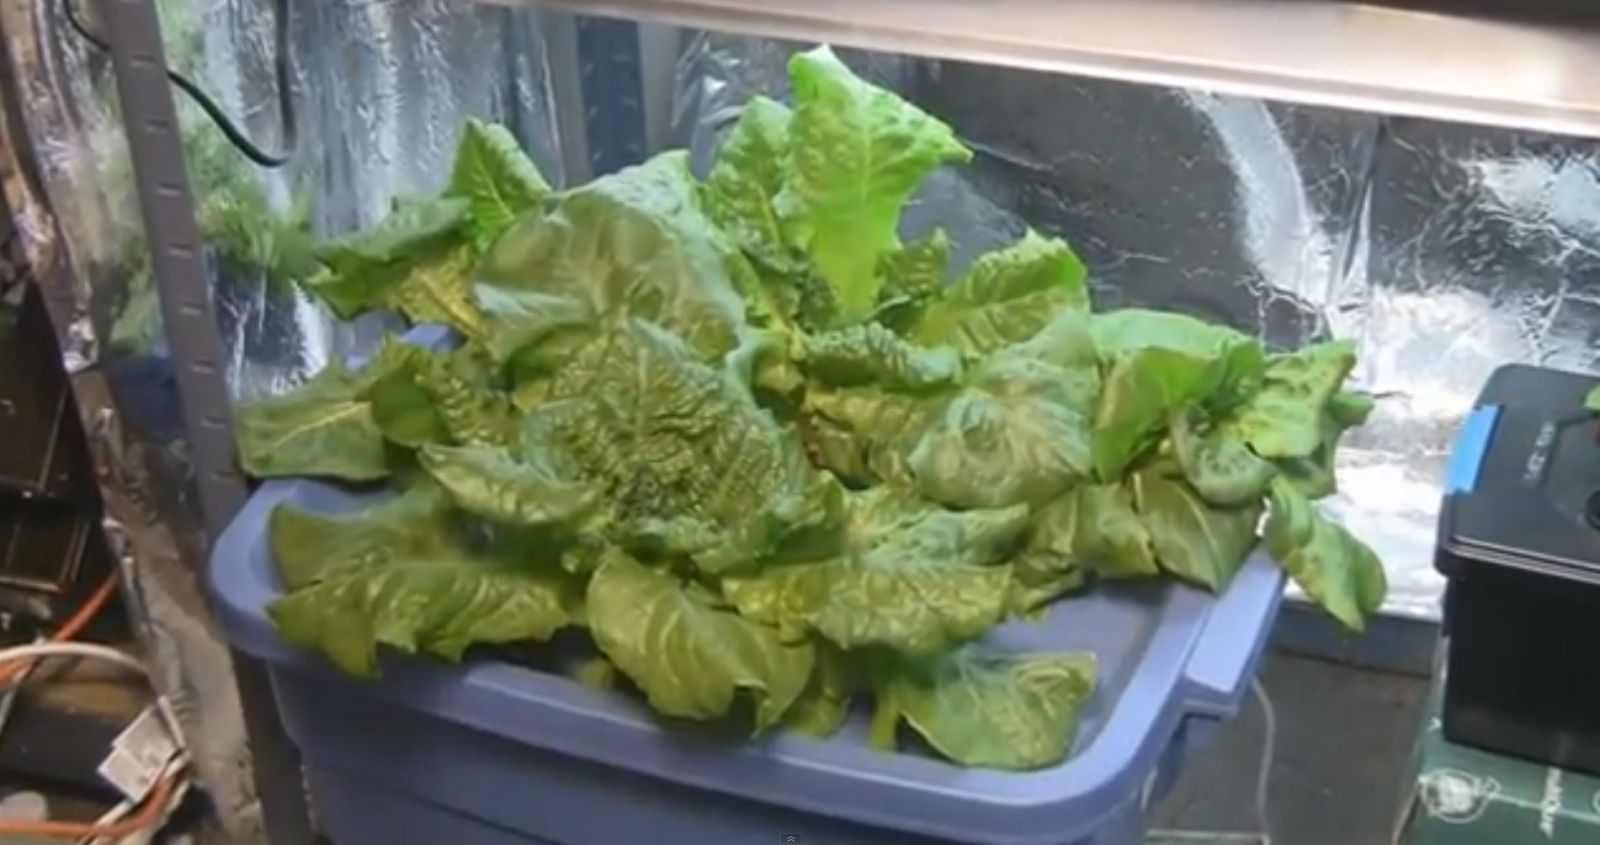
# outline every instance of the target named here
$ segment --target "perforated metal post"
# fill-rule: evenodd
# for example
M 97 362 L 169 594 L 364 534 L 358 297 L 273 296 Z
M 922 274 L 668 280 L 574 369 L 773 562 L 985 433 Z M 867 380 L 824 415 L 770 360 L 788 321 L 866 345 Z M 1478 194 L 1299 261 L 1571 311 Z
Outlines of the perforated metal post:
M 234 458 L 229 396 L 222 367 L 222 350 L 212 311 L 208 278 L 180 137 L 175 106 L 166 73 L 159 19 L 154 0 L 100 0 L 100 17 L 110 43 L 118 93 L 167 337 L 170 345 L 202 514 L 209 538 L 216 539 L 245 501 L 247 491 Z M 233 660 L 268 838 L 272 845 L 310 845 L 312 835 L 298 755 L 284 733 L 265 667 L 254 659 L 234 651 Z

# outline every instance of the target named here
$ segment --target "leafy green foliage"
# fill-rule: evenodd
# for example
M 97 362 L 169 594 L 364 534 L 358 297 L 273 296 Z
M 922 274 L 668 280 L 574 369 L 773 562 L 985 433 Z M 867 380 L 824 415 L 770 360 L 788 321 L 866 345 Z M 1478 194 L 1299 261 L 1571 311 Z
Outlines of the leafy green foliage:
M 832 292 L 846 321 L 866 318 L 877 304 L 881 278 L 876 273 L 880 259 L 898 246 L 896 231 L 901 207 L 927 175 L 939 164 L 967 162 L 972 154 L 957 141 L 949 127 L 887 91 L 873 87 L 856 76 L 825 47 L 795 56 L 789 64 L 795 102 L 783 187 L 774 201 L 787 240 L 808 255 Z
M 523 154 L 515 139 L 505 127 L 473 119 L 468 119 L 449 180 L 448 194 L 466 200 L 468 207 L 468 232 L 474 249 L 480 254 L 523 212 L 535 207 L 551 192 L 551 188 L 529 159 Z
M 711 598 L 686 586 L 671 575 L 647 567 L 617 552 L 604 562 L 590 580 L 587 597 L 595 640 L 604 654 L 647 695 L 653 707 L 668 716 L 706 718 L 727 714 L 738 689 L 754 691 L 757 730 L 775 725 L 807 686 L 815 659 L 811 644 L 784 642 L 777 631 L 717 605 Z
M 254 402 L 237 420 L 236 433 L 243 469 L 257 477 L 313 475 L 356 481 L 382 479 L 389 475 L 383 437 L 368 392 L 381 373 L 370 370 L 353 373 L 335 362 L 294 392 Z
M 957 283 L 932 295 L 909 333 L 925 344 L 952 344 L 968 357 L 978 357 L 1009 344 L 1029 339 L 1064 309 L 1088 310 L 1087 270 L 1065 242 L 1029 231 L 1017 245 L 981 256 Z M 918 267 L 900 271 L 900 287 L 918 278 Z M 918 258 L 913 252 L 907 262 Z
M 421 487 L 387 503 L 344 517 L 318 517 L 280 505 L 270 521 L 269 542 L 291 591 L 268 608 L 283 637 L 294 643 L 319 649 L 343 669 L 359 676 L 375 677 L 377 644 L 458 661 L 469 644 L 542 640 L 572 621 L 573 587 L 565 573 L 521 543 L 486 541 L 474 542 L 454 525 L 438 492 Z
M 885 728 L 903 719 L 933 747 L 950 757 L 974 765 L 1011 769 L 1037 768 L 1057 762 L 1072 742 L 1077 722 L 1076 712 L 1092 693 L 1095 670 L 1094 655 L 1041 653 L 989 654 L 973 646 L 953 652 L 929 666 L 914 666 L 892 675 L 880 689 L 876 719 L 882 744 Z
M 1086 269 L 1062 240 L 1037 233 L 955 269 L 942 231 L 902 245 L 895 232 L 901 208 L 931 169 L 969 155 L 943 123 L 860 79 L 823 48 L 793 60 L 793 108 L 759 97 L 748 104 L 702 183 L 675 151 L 570 190 L 551 191 L 502 128 L 470 122 L 444 194 L 401 204 L 378 227 L 319 247 L 324 272 L 306 284 L 343 315 L 380 307 L 457 330 L 448 352 L 389 341 L 361 368 L 332 367 L 296 391 L 243 408 L 237 431 L 242 462 L 251 473 L 389 481 L 399 495 L 360 513 L 327 517 L 281 508 L 271 517 L 271 545 L 287 589 L 271 610 L 286 639 L 320 649 L 353 673 L 374 674 L 378 645 L 455 659 L 471 644 L 544 639 L 563 626 L 581 626 L 595 647 L 571 674 L 606 690 L 624 678 L 669 718 L 745 720 L 756 732 L 781 727 L 826 737 L 844 723 L 852 700 L 875 698 L 871 741 L 893 749 L 907 730 L 956 763 L 1018 769 L 1052 765 L 1067 754 L 1095 677 L 1093 654 L 991 652 L 984 635 L 1008 617 L 1031 618 L 1100 580 L 1168 575 L 1208 590 L 1224 590 L 1259 538 L 1298 584 L 1343 624 L 1357 629 L 1383 599 L 1383 572 L 1372 552 L 1315 510 L 1312 500 L 1332 492 L 1336 443 L 1373 410 L 1370 397 L 1343 390 L 1354 350 L 1336 341 L 1270 357 L 1257 339 L 1181 315 L 1139 310 L 1091 314 Z
M 682 153 L 672 152 L 554 197 L 545 211 L 523 215 L 498 240 L 477 268 L 487 293 L 516 298 L 519 307 L 510 315 L 491 309 L 485 315 L 490 348 L 508 351 L 543 340 L 551 322 L 571 326 L 572 315 L 591 323 L 607 318 L 635 318 L 649 321 L 677 334 L 701 357 L 713 360 L 735 347 L 746 309 L 738 291 L 754 272 L 728 236 L 712 224 L 702 208 L 700 192 Z M 541 320 L 535 318 L 541 308 L 553 313 Z M 480 305 L 497 301 L 480 293 Z
M 799 640 L 808 629 L 844 649 L 881 645 L 911 656 L 937 653 L 986 631 L 1003 618 L 1011 573 L 1003 564 L 1027 527 L 1026 508 L 953 512 L 882 487 L 850 495 L 843 534 L 830 554 L 816 561 L 768 568 L 754 576 L 729 578 L 724 584 L 725 595 L 747 616 L 772 624 Z

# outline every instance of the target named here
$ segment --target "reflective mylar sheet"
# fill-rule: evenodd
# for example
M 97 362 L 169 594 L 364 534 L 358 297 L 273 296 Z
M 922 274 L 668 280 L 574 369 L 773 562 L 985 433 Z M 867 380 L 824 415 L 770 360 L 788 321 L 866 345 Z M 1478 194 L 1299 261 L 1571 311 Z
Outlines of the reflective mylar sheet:
M 1386 611 L 1437 617 L 1442 581 L 1431 566 L 1442 469 L 1455 426 L 1494 367 L 1513 360 L 1581 370 L 1594 369 L 1593 337 L 1600 321 L 1600 163 L 1588 141 L 1457 126 L 968 64 L 846 52 L 848 63 L 951 123 L 976 154 L 973 164 L 938 175 L 903 221 L 908 234 L 943 224 L 957 244 L 957 261 L 1018 236 L 1026 224 L 1068 239 L 1090 267 L 1099 306 L 1140 305 L 1180 310 L 1256 333 L 1276 347 L 1333 335 L 1357 340 L 1361 360 L 1352 382 L 1382 397 L 1370 424 L 1347 437 L 1340 454 L 1340 492 L 1325 504 L 1383 556 L 1392 582 Z M 754 92 L 783 96 L 785 61 L 800 44 L 695 33 L 684 38 L 677 74 L 676 136 L 705 161 L 741 103 Z
M 203 552 L 197 508 L 183 479 L 188 471 L 171 362 L 162 331 L 107 57 L 88 48 L 67 25 L 61 0 L 0 0 L 0 32 L 4 32 L 7 113 L 19 116 L 2 143 L 7 204 L 25 235 L 26 252 L 49 301 L 102 482 L 109 536 L 120 559 L 160 684 L 174 700 L 223 826 L 243 842 L 258 835 L 241 725 L 226 649 L 206 616 L 194 576 Z M 189 102 L 179 101 L 193 190 L 213 259 L 213 300 L 233 396 L 241 399 L 283 390 L 327 363 L 370 344 L 382 329 L 381 319 L 341 325 L 271 270 L 296 219 L 322 235 L 374 222 L 397 194 L 436 190 L 447 174 L 457 133 L 468 115 L 507 122 L 553 181 L 561 180 L 541 32 L 532 12 L 431 0 L 296 0 L 293 4 L 294 86 L 301 135 L 292 161 L 278 172 L 259 169 L 232 150 Z M 273 67 L 272 0 L 159 0 L 170 63 L 188 72 L 266 150 L 282 148 Z M 87 16 L 95 3 L 74 0 Z

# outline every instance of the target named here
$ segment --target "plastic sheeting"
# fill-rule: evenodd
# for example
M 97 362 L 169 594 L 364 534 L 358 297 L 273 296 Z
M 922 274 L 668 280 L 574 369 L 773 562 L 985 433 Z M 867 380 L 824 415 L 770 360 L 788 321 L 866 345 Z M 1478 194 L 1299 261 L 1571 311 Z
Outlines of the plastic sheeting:
M 950 122 L 976 155 L 972 165 L 936 177 L 903 219 L 908 234 L 943 224 L 957 245 L 956 261 L 1018 236 L 1026 224 L 1068 238 L 1088 264 L 1101 306 L 1144 305 L 1185 311 L 1259 334 L 1272 346 L 1296 345 L 1328 334 L 1356 339 L 1361 351 L 1354 383 L 1382 397 L 1370 425 L 1349 437 L 1340 455 L 1340 493 L 1326 504 L 1383 556 L 1392 580 L 1387 612 L 1437 618 L 1442 583 L 1431 566 L 1443 463 L 1456 424 L 1493 368 L 1513 360 L 1581 370 L 1595 369 L 1594 335 L 1600 323 L 1600 163 L 1589 142 L 1501 130 L 1455 126 L 970 64 L 847 52 L 846 61 Z M 685 38 L 677 71 L 675 135 L 704 162 L 743 101 L 756 92 L 783 96 L 786 60 L 797 46 L 775 41 L 696 33 Z
M 162 333 L 106 56 L 94 52 L 68 28 L 61 0 L 0 0 L 7 114 L 4 171 L 7 204 L 25 238 L 25 252 L 46 292 L 102 483 L 110 535 L 162 690 L 174 701 L 222 825 L 239 842 L 260 837 L 228 654 L 205 613 L 194 576 L 205 548 L 191 491 L 171 362 Z M 300 140 L 290 164 L 278 171 L 262 171 L 232 150 L 189 103 L 179 102 L 192 185 L 212 257 L 214 314 L 229 358 L 226 376 L 235 399 L 279 392 L 323 366 L 372 342 L 382 328 L 381 319 L 341 325 L 296 290 L 277 268 L 300 223 L 320 235 L 375 222 L 397 194 L 436 190 L 446 175 L 458 131 L 467 116 L 489 117 L 509 124 L 551 178 L 560 181 L 553 114 L 539 21 L 531 12 L 424 0 L 294 0 L 293 11 L 294 95 L 300 122 Z M 279 148 L 270 0 L 161 0 L 169 61 L 196 78 L 264 149 Z M 92 2 L 75 0 L 88 15 Z

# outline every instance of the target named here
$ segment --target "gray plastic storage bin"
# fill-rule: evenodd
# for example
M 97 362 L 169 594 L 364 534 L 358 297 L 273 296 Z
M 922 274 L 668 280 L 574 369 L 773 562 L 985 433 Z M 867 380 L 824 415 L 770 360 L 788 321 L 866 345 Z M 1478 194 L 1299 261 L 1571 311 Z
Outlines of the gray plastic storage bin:
M 1054 768 L 1024 774 L 963 768 L 921 756 L 875 752 L 864 745 L 865 719 L 858 717 L 827 741 L 786 733 L 733 745 L 660 725 L 640 701 L 506 662 L 480 660 L 457 666 L 388 654 L 378 683 L 348 679 L 315 654 L 288 646 L 277 637 L 263 608 L 280 590 L 265 538 L 266 517 L 279 501 L 324 513 L 351 510 L 377 498 L 321 483 L 293 481 L 263 485 L 216 544 L 208 579 L 226 632 L 237 647 L 268 662 L 288 733 L 302 752 L 319 822 L 336 845 L 784 845 L 887 845 L 952 841 L 988 845 L 1136 845 L 1142 840 L 1144 808 L 1171 782 L 1195 733 L 1238 711 L 1282 596 L 1282 576 L 1268 559 L 1252 557 L 1220 598 L 1172 583 L 1110 585 L 1056 606 L 1044 622 L 1005 624 L 988 638 L 1006 648 L 1094 650 L 1102 672 L 1070 759 Z

